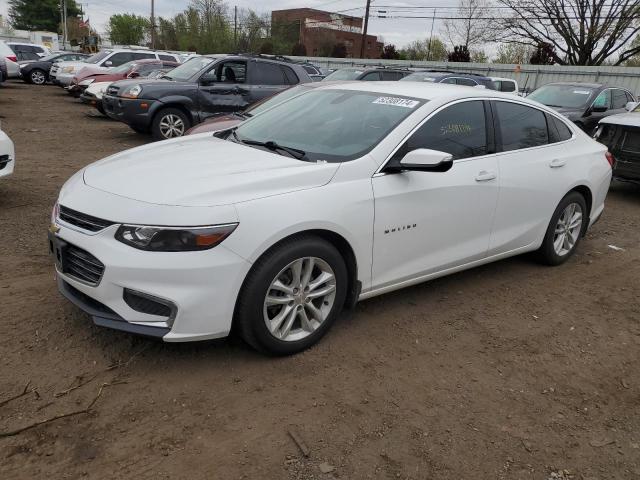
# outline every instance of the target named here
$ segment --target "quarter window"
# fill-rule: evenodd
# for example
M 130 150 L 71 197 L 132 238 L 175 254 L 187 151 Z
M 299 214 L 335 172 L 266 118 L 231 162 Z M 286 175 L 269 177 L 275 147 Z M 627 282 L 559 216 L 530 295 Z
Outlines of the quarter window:
M 484 155 L 488 153 L 487 142 L 487 135 L 484 106 L 482 101 L 470 101 L 452 105 L 437 113 L 420 127 L 403 145 L 393 157 L 399 160 L 411 151 L 422 148 L 440 151 L 451 154 L 454 160 Z
M 458 78 L 457 77 L 456 82 L 458 85 L 469 86 L 475 86 L 479 85 L 473 80 L 464 78 Z
M 380 72 L 375 71 L 373 72 L 368 73 L 361 78 L 362 81 L 379 81 L 381 80 L 380 76 Z
M 177 62 L 176 58 L 174 56 L 163 54 L 158 54 L 158 57 L 160 60 L 173 62 Z
M 286 80 L 286 83 L 290 85 L 294 85 L 299 83 L 299 79 L 295 72 L 290 67 L 286 66 L 281 66 Z
M 496 113 L 498 118 L 499 130 L 502 146 L 502 151 L 509 151 L 549 144 L 549 139 L 547 125 L 544 113 L 536 109 L 520 104 L 508 102 L 495 102 Z
M 564 122 L 556 118 L 557 117 L 550 116 L 559 136 L 559 141 L 569 140 L 573 135 L 571 131 Z

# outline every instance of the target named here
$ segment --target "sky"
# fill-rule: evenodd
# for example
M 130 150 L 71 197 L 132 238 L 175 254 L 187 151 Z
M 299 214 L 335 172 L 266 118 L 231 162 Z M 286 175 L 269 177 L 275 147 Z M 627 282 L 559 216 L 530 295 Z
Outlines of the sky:
M 355 16 L 364 16 L 365 0 L 224 0 L 227 5 L 231 10 L 235 4 L 240 8 L 252 8 L 259 13 L 265 13 L 279 9 L 307 7 L 330 11 L 338 11 L 357 8 L 343 13 Z M 431 28 L 431 19 L 393 19 L 371 18 L 369 24 L 368 32 L 375 35 L 382 36 L 385 42 L 395 44 L 399 49 L 416 39 L 423 39 L 429 36 Z M 134 13 L 140 15 L 150 15 L 150 8 L 151 0 L 76 0 L 77 3 L 81 3 L 91 22 L 92 26 L 102 33 L 110 15 L 117 13 Z M 437 6 L 453 7 L 457 5 L 457 0 L 410 0 L 406 1 L 392 0 L 372 0 L 371 14 L 376 15 L 378 10 L 383 10 L 376 5 L 413 6 Z M 171 17 L 185 9 L 190 2 L 189 0 L 155 0 L 156 16 Z M 0 14 L 6 17 L 8 9 L 8 0 L 0 0 Z M 440 26 L 437 20 L 433 31 L 437 32 Z M 431 14 L 431 9 L 420 15 Z

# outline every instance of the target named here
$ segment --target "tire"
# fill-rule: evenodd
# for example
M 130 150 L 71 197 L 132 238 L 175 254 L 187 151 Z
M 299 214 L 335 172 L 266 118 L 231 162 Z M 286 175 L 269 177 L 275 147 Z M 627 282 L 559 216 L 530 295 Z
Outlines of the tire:
M 561 200 L 553 214 L 546 232 L 542 245 L 538 251 L 538 256 L 542 263 L 553 266 L 561 264 L 565 262 L 574 254 L 585 231 L 587 226 L 588 213 L 585 199 L 580 193 L 573 191 L 568 194 Z M 579 224 L 576 215 L 580 215 Z
M 304 235 L 286 240 L 268 251 L 255 263 L 245 281 L 237 302 L 234 318 L 234 327 L 246 343 L 262 352 L 273 355 L 290 355 L 307 349 L 320 340 L 330 328 L 343 308 L 348 288 L 348 275 L 345 261 L 337 249 L 330 243 L 316 236 Z M 295 281 L 295 266 L 299 267 L 300 282 Z
M 164 108 L 155 115 L 152 124 L 152 131 L 153 137 L 157 140 L 163 140 L 171 138 L 176 138 L 182 136 L 190 128 L 191 123 L 187 115 L 182 110 L 175 108 Z
M 30 83 L 37 85 L 42 85 L 46 84 L 47 80 L 47 76 L 46 72 L 40 69 L 33 69 L 29 74 L 28 78 Z

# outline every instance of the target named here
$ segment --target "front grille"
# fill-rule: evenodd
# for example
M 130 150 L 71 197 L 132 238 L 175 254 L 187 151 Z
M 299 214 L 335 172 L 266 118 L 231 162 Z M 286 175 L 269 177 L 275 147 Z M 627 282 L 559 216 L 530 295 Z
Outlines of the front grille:
M 4 154 L 6 155 L 0 155 L 0 170 L 4 169 L 8 164 L 11 160 L 11 159 L 8 154 Z
M 124 289 L 123 298 L 126 304 L 131 308 L 136 311 L 147 314 L 165 317 L 170 317 L 172 313 L 172 308 L 168 305 L 152 298 L 146 295 L 142 295 L 128 289 Z
M 82 281 L 90 285 L 94 286 L 98 285 L 104 272 L 105 267 L 102 262 L 88 252 L 71 244 L 67 244 L 62 253 L 61 264 L 63 273 Z
M 107 89 L 107 93 L 108 95 L 117 96 L 119 89 L 119 87 L 115 86 L 109 86 Z
M 67 223 L 92 232 L 97 232 L 114 224 L 115 222 L 94 217 L 68 208 L 61 205 L 59 213 L 59 219 Z

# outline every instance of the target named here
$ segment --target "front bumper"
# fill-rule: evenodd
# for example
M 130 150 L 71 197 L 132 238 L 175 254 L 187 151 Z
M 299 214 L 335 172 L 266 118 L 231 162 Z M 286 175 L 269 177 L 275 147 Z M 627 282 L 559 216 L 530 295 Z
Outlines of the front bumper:
M 67 87 L 72 84 L 72 80 L 75 74 L 65 74 L 57 72 L 50 74 L 50 79 L 52 83 L 61 87 Z
M 151 128 L 152 116 L 151 112 L 157 109 L 153 106 L 158 102 L 157 100 L 137 99 L 131 99 L 113 96 L 104 94 L 102 100 L 102 104 L 106 115 L 113 119 L 141 129 L 147 129 Z
M 95 234 L 82 232 L 59 221 L 55 238 L 88 252 L 104 264 L 105 268 L 98 284 L 93 286 L 56 268 L 59 289 L 64 296 L 91 316 L 94 322 L 98 325 L 138 334 L 160 338 L 168 342 L 192 341 L 224 337 L 230 332 L 236 297 L 251 264 L 220 244 L 212 250 L 193 252 L 148 252 L 135 249 L 115 240 L 114 235 L 119 225 L 113 225 Z M 132 291 L 157 299 L 175 307 L 169 316 L 147 314 L 133 308 L 125 298 L 125 292 Z

